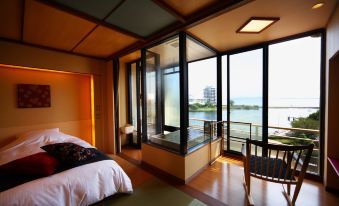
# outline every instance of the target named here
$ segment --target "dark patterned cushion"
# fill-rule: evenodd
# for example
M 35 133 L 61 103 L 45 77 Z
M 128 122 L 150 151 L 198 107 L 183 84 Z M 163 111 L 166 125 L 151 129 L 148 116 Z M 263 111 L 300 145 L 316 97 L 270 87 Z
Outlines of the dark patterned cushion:
M 91 148 L 85 148 L 79 145 L 73 143 L 69 143 L 65 142 L 67 143 L 59 143 L 42 146 L 41 148 L 62 162 L 66 164 L 71 165 L 76 164 L 80 162 L 85 161 L 94 157 L 95 155 L 95 151 L 90 149 Z
M 59 165 L 59 161 L 54 157 L 45 152 L 41 152 L 15 160 L 0 166 L 0 174 L 7 174 L 20 175 L 35 176 L 39 177 L 48 176 L 53 174 L 56 172 Z

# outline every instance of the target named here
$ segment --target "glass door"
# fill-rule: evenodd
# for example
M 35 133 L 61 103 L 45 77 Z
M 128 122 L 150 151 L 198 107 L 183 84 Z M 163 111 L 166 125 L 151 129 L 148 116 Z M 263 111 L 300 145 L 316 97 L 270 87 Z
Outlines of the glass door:
M 141 131 L 142 133 L 141 124 L 142 118 L 141 114 L 142 110 L 141 99 L 141 70 L 140 61 L 138 60 L 139 61 L 132 62 L 127 65 L 128 73 L 128 103 L 129 107 L 128 112 L 128 118 L 129 124 L 133 126 L 135 128 L 134 129 L 133 133 L 129 135 L 128 139 L 129 143 L 129 145 L 138 147 L 139 149 L 141 146 Z
M 257 49 L 255 50 L 246 51 L 239 53 L 231 54 L 229 57 L 229 104 L 229 133 L 227 136 L 227 150 L 230 151 L 240 152 L 243 143 L 245 143 L 246 139 L 253 139 L 262 141 L 262 131 L 263 113 L 262 109 L 263 103 L 263 49 Z M 223 61 L 227 64 L 226 60 Z

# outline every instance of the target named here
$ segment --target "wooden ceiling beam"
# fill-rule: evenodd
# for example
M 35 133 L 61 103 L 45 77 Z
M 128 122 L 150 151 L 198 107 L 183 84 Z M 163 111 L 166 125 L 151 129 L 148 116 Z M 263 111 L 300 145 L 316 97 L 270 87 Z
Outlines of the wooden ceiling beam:
M 216 17 L 224 13 L 232 10 L 242 6 L 254 0 L 225 0 L 221 1 L 218 1 L 212 5 L 207 8 L 204 8 L 194 13 L 187 18 L 186 19 L 185 23 L 176 23 L 172 24 L 147 38 L 145 42 L 138 42 L 133 44 L 128 47 L 121 50 L 115 53 L 108 57 L 108 60 L 114 57 L 119 57 L 123 56 L 140 49 L 148 46 L 156 42 L 166 38 L 180 31 L 183 31 Z
M 152 0 L 153 2 L 166 11 L 176 18 L 176 19 L 182 23 L 185 23 L 186 21 L 186 20 L 183 15 L 182 15 L 174 9 L 164 1 L 162 0 Z
M 75 44 L 75 46 L 69 51 L 72 51 L 73 52 L 85 39 L 99 27 L 99 24 L 97 24 L 94 28 L 89 31 L 84 37 L 80 39 L 80 42 L 79 40 L 77 44 Z M 103 19 L 104 22 L 115 10 L 116 10 L 120 7 L 125 0 L 121 0 Z
M 69 51 L 56 48 L 45 46 L 40 45 L 32 43 L 22 41 L 18 40 L 8 39 L 9 38 L 0 37 L 0 41 L 2 41 L 14 43 L 23 45 L 37 48 L 46 50 L 58 52 L 74 55 L 78 56 L 83 57 L 100 60 L 105 60 L 107 59 L 103 58 L 87 55 L 78 53 L 71 52 Z
M 24 31 L 25 15 L 25 6 L 26 0 L 22 0 L 21 11 L 21 26 L 20 24 L 21 28 L 20 33 L 20 38 L 21 42 L 23 42 L 24 36 Z
M 35 0 L 37 1 L 51 7 L 68 13 L 78 17 L 94 23 L 98 25 L 107 27 L 121 33 L 132 37 L 142 41 L 145 41 L 145 38 L 142 36 L 122 28 L 108 23 L 103 20 L 100 20 L 93 17 L 84 13 L 68 7 L 59 3 L 51 1 L 45 0 Z M 118 4 L 119 7 L 123 2 L 123 1 Z M 115 7 L 110 13 L 114 11 L 117 7 Z M 107 18 L 107 17 L 108 16 L 104 17 Z

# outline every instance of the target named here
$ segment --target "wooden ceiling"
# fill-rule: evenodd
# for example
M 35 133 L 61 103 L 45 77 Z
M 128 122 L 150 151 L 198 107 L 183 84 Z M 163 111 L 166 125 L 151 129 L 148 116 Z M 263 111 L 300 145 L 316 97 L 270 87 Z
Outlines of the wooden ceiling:
M 301 33 L 326 27 L 326 25 L 330 17 L 336 6 L 336 0 L 321 0 L 325 3 L 324 6 L 318 9 L 312 9 L 313 5 L 319 2 L 318 0 L 286 0 L 282 1 L 270 0 L 256 0 L 236 9 L 191 28 L 187 31 L 195 36 L 204 41 L 219 51 L 227 51 L 261 43 Z M 236 32 L 250 17 L 278 17 L 281 19 L 259 34 L 252 34 L 238 33 Z
M 330 16 L 336 5 L 336 0 L 324 0 L 325 5 L 317 10 L 311 10 L 310 6 L 317 2 L 316 0 L 287 0 L 283 1 L 259 0 L 136 0 L 111 0 L 102 0 L 98 1 L 88 0 L 77 1 L 59 0 L 2 0 L 0 10 L 0 39 L 65 52 L 104 59 L 124 56 L 141 48 L 152 44 L 180 31 L 186 31 L 218 51 L 223 51 L 236 48 L 315 29 L 324 28 Z M 280 21 L 258 35 L 235 34 L 236 29 L 251 16 L 274 17 L 280 17 Z M 132 55 L 135 59 L 139 55 Z

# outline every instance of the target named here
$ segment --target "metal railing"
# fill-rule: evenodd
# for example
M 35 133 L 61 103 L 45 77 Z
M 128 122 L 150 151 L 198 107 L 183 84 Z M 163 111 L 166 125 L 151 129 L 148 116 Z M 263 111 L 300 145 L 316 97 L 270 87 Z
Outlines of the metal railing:
M 320 131 L 314 129 L 296 128 L 292 128 L 273 126 L 268 126 L 268 130 L 275 130 L 268 133 L 268 139 L 270 143 L 279 144 L 283 144 L 288 145 L 292 143 L 301 145 L 300 144 L 305 142 L 314 143 L 315 146 L 313 150 L 313 154 L 309 166 L 309 172 L 318 173 L 319 169 L 319 163 L 320 159 L 319 152 L 319 137 Z M 262 134 L 260 131 L 261 125 L 253 123 L 247 122 L 242 122 L 230 121 L 230 141 L 234 142 L 239 144 L 239 152 L 241 143 L 245 142 L 247 138 L 259 140 L 263 139 L 262 138 Z M 296 133 L 296 132 L 308 134 L 313 134 L 317 138 L 305 138 L 293 136 L 293 132 Z M 223 127 L 221 136 L 223 139 L 227 138 L 227 121 L 218 122 L 218 124 L 222 122 L 222 127 Z M 210 120 L 204 119 L 190 118 L 189 121 L 196 121 L 203 122 L 208 121 L 217 123 L 217 120 Z M 203 131 L 203 126 L 198 124 L 191 124 L 189 128 L 195 129 L 199 129 Z M 299 144 L 297 141 L 302 142 Z

